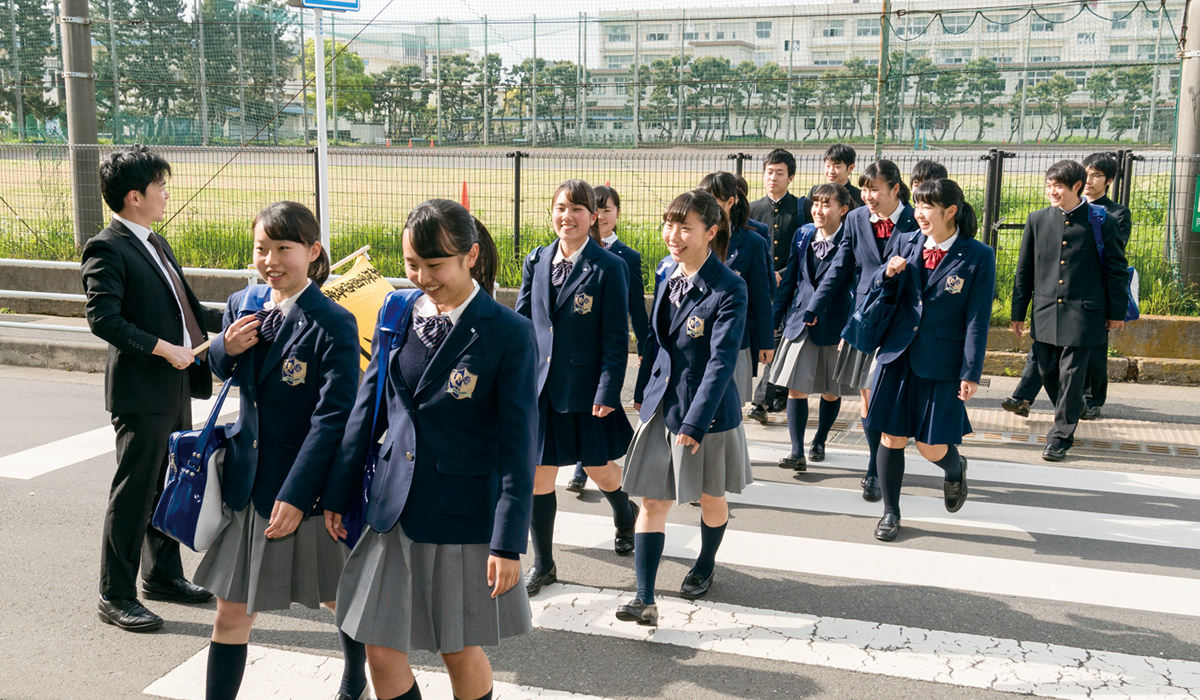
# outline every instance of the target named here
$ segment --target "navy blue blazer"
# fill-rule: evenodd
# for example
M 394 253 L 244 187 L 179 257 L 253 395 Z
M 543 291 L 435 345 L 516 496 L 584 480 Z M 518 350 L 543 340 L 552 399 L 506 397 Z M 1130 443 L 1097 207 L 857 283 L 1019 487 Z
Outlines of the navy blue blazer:
M 840 335 L 853 309 L 854 298 L 848 289 L 842 289 L 831 299 L 827 310 L 818 323 L 810 327 L 805 325 L 805 317 L 817 289 L 832 265 L 838 247 L 845 235 L 845 227 L 840 227 L 833 237 L 834 250 L 830 251 L 823 260 L 817 260 L 811 246 L 811 238 L 815 231 L 815 224 L 806 224 L 796 238 L 788 264 L 783 273 L 774 307 L 774 322 L 777 327 L 782 325 L 784 337 L 794 342 L 807 326 L 809 332 L 807 337 L 817 346 L 836 345 L 840 340 Z M 811 257 L 815 265 L 815 277 L 810 270 L 808 262 Z
M 642 270 L 642 259 L 640 253 L 618 239 L 608 251 L 616 255 L 626 263 L 628 271 L 628 312 L 630 321 L 636 340 L 636 345 L 639 356 L 643 353 L 645 342 L 649 332 L 649 325 L 645 302 L 644 281 Z
M 537 385 L 539 396 L 545 393 L 554 411 L 590 413 L 594 404 L 618 408 L 628 359 L 627 270 L 625 263 L 590 238 L 566 281 L 556 294 L 551 282 L 552 267 L 558 240 L 533 251 L 525 259 L 516 312 L 532 320 L 537 340 L 538 360 Z
M 392 348 L 380 348 L 378 329 L 373 340 L 372 354 L 386 353 L 385 392 L 376 432 L 385 433 L 371 486 L 365 522 L 377 532 L 388 532 L 399 522 L 405 534 L 415 541 L 443 544 L 488 544 L 493 551 L 524 553 L 531 515 L 537 417 L 534 332 L 531 324 L 481 290 L 466 308 L 422 374 L 415 391 L 410 391 L 395 360 L 408 336 L 402 332 Z M 380 435 L 370 435 L 380 364 L 372 360 L 364 376 L 323 500 L 326 509 L 343 514 L 359 494 L 363 465 L 370 443 Z M 407 318 L 399 327 L 408 330 Z
M 902 211 L 881 256 L 875 241 L 874 231 L 870 221 L 870 210 L 865 206 L 856 208 L 849 213 L 843 223 L 843 236 L 830 269 L 825 275 L 809 304 L 805 321 L 818 320 L 818 325 L 824 322 L 823 316 L 829 313 L 831 305 L 842 297 L 844 288 L 850 287 L 857 302 L 864 298 L 871 285 L 875 270 L 886 262 L 891 257 L 898 234 L 919 231 L 912 207 L 901 202 Z
M 765 251 L 765 258 L 768 270 L 774 271 L 773 258 L 770 245 L 770 239 L 769 230 L 767 224 L 756 219 L 749 218 L 746 223 L 746 228 L 758 234 L 767 244 Z M 777 279 L 773 273 L 768 278 L 771 294 L 771 298 L 774 299 L 777 288 Z
M 234 374 L 234 384 L 240 388 L 240 414 L 230 433 L 222 475 L 222 499 L 234 510 L 242 510 L 250 500 L 261 516 L 268 518 L 277 499 L 308 513 L 315 510 L 353 405 L 359 373 L 359 344 L 356 320 L 350 312 L 326 297 L 315 283 L 310 283 L 283 321 L 277 335 L 256 371 L 253 347 L 235 358 L 226 352 L 223 333 L 215 335 L 208 354 L 214 374 L 222 380 Z M 246 289 L 230 295 L 222 322 L 226 328 L 236 320 Z
M 746 283 L 712 253 L 699 270 L 696 282 L 681 306 L 677 308 L 669 301 L 666 281 L 675 271 L 677 263 L 667 259 L 659 269 L 651 318 L 651 332 L 647 353 L 640 367 L 634 394 L 635 402 L 641 403 L 640 419 L 648 422 L 661 405 L 666 425 L 672 433 L 688 435 L 700 442 L 706 433 L 731 430 L 742 421 L 741 403 L 733 377 L 744 329 L 747 309 Z
M 877 270 L 871 283 L 887 285 L 895 291 L 896 309 L 876 356 L 881 365 L 891 363 L 907 351 L 913 372 L 923 378 L 938 380 L 961 380 L 978 382 L 983 371 L 995 286 L 995 255 L 991 248 L 976 240 L 959 236 L 940 264 L 932 272 L 924 269 L 922 253 L 926 237 L 920 232 L 897 235 L 895 254 L 906 258 L 908 262 L 904 272 L 892 278 L 886 278 L 885 266 Z
M 725 264 L 746 282 L 748 297 L 748 317 L 740 348 L 750 348 L 753 356 L 752 362 L 757 363 L 758 350 L 774 348 L 774 327 L 771 316 L 772 293 L 771 284 L 774 280 L 774 272 L 769 266 L 769 249 L 765 240 L 745 228 L 733 230 Z

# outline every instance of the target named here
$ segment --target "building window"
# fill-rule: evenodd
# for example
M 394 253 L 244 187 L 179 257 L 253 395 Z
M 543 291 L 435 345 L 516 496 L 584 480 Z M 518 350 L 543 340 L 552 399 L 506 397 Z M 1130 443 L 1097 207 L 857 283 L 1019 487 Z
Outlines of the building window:
M 1126 29 L 1128 24 L 1128 18 L 1114 18 L 1111 22 L 1111 28 L 1113 31 L 1117 31 Z
M 1161 13 L 1147 9 L 1146 12 L 1148 22 L 1151 29 L 1158 29 L 1160 22 Z
M 756 37 L 759 39 L 767 39 L 771 38 L 772 28 L 772 22 L 768 21 L 758 21 L 756 24 Z
M 668 41 L 669 37 L 669 32 L 652 32 L 645 35 L 645 40 L 649 42 L 662 41 Z
M 1075 83 L 1078 90 L 1082 90 L 1086 88 L 1087 75 L 1087 71 L 1079 70 L 1065 71 L 1065 77 L 1071 80 Z
M 1013 16 L 1007 16 L 997 17 L 995 21 L 990 21 L 985 23 L 985 33 L 1009 33 L 1011 25 L 1015 21 Z
M 626 42 L 630 40 L 630 36 L 626 27 L 610 27 L 607 34 L 609 42 Z
M 1095 32 L 1081 32 L 1077 33 L 1076 42 L 1079 45 L 1095 45 Z
M 817 66 L 841 66 L 844 62 L 844 55 L 840 53 L 822 52 L 815 52 L 813 56 L 813 64 Z
M 607 69 L 623 69 L 628 67 L 632 63 L 633 55 L 609 55 L 607 58 Z
M 1030 56 L 1030 63 L 1055 63 L 1061 61 L 1060 56 L 1051 54 L 1034 54 Z
M 940 51 L 941 63 L 946 64 L 963 64 L 971 61 L 972 49 L 949 49 Z
M 1030 28 L 1032 32 L 1054 32 L 1056 24 L 1062 20 L 1062 15 L 1034 15 L 1032 19 Z
M 856 22 L 856 35 L 859 37 L 876 37 L 880 35 L 880 20 L 867 18 L 869 19 L 858 19 Z
M 686 41 L 694 41 L 698 39 L 698 32 L 694 31 L 685 31 L 683 34 L 683 39 Z
M 941 20 L 944 33 L 951 34 L 961 34 L 965 33 L 972 23 L 975 15 L 949 15 L 951 16 L 942 15 Z
M 844 36 L 844 21 L 840 20 L 827 22 L 821 29 L 821 38 L 838 38 Z
M 1124 59 L 1128 58 L 1129 52 L 1129 45 L 1110 45 L 1109 49 L 1110 57 L 1115 58 Z

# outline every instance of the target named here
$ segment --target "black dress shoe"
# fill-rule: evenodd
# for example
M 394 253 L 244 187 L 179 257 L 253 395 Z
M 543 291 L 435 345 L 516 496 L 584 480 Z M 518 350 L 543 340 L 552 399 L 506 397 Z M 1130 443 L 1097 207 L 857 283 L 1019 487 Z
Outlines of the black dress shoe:
M 889 542 L 895 540 L 898 534 L 900 527 L 900 522 L 899 517 L 893 514 L 887 513 L 880 519 L 874 532 L 874 537 L 879 540 Z
M 1030 413 L 1031 402 L 1023 399 L 1019 399 L 1010 397 L 1003 400 L 1002 405 L 1003 409 L 1022 417 L 1028 417 Z
M 164 622 L 162 618 L 147 609 L 136 599 L 107 599 L 100 597 L 98 607 L 98 613 L 101 621 L 131 632 L 147 632 L 159 629 L 163 626 Z
M 1099 418 L 1101 414 L 1101 406 L 1087 406 L 1080 416 L 1080 420 L 1094 420 Z
M 694 569 L 689 571 L 683 580 L 680 591 L 681 596 L 686 599 L 692 600 L 697 599 L 706 595 L 710 588 L 712 583 L 715 571 L 710 573 L 705 579 L 700 579 Z
M 165 581 L 142 580 L 142 591 L 147 599 L 167 601 L 186 604 L 198 604 L 207 602 L 213 598 L 213 594 L 208 590 L 181 577 Z
M 825 460 L 825 447 L 823 444 L 813 443 L 810 449 L 808 459 L 815 462 L 820 462 Z
M 367 687 L 364 687 L 360 693 L 353 695 L 344 691 L 340 691 L 334 696 L 334 700 L 367 700 L 369 696 Z
M 803 455 L 790 455 L 781 459 L 777 466 L 782 469 L 791 469 L 796 472 L 806 472 L 806 461 Z
M 967 465 L 967 458 L 960 456 L 961 472 L 962 474 L 961 481 L 957 482 L 943 481 L 944 504 L 947 511 L 953 513 L 958 511 L 965 502 L 968 492 L 966 477 Z
M 550 569 L 544 572 L 539 572 L 535 569 L 531 568 L 526 576 L 525 585 L 528 596 L 534 596 L 545 586 L 557 582 L 557 573 L 556 566 L 552 566 Z
M 759 404 L 754 404 L 746 417 L 757 421 L 763 425 L 767 425 L 768 419 L 766 408 Z
M 1056 462 L 1060 462 L 1065 459 L 1067 452 L 1067 447 L 1056 445 L 1048 445 L 1043 449 L 1042 457 L 1045 461 Z
M 767 412 L 776 413 L 785 412 L 787 404 L 787 396 L 785 391 L 782 395 L 777 396 L 767 408 Z
M 658 618 L 657 604 L 645 604 L 640 598 L 636 598 L 628 603 L 623 604 L 619 606 L 616 612 L 617 619 L 623 621 L 631 621 L 646 626 L 657 626 Z
M 870 502 L 878 502 L 882 497 L 881 488 L 877 477 L 872 477 L 868 476 L 863 478 L 861 481 L 863 499 Z
M 581 494 L 584 492 L 586 484 L 586 477 L 572 477 L 569 481 L 566 490 L 574 493 Z
M 635 547 L 634 542 L 634 530 L 632 527 L 627 530 L 617 529 L 614 543 L 614 550 L 616 554 L 624 556 L 633 552 Z M 638 515 L 640 509 L 636 503 L 630 501 L 634 524 L 636 522 Z

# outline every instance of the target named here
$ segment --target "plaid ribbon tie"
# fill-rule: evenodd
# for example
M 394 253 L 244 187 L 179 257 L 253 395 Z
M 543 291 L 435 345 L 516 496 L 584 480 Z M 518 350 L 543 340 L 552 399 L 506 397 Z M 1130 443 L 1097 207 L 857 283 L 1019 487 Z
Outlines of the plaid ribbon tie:
M 553 265 L 551 280 L 553 286 L 560 287 L 565 283 L 573 267 L 573 263 L 568 260 L 563 260 Z
M 813 250 L 818 259 L 824 260 L 833 247 L 832 241 L 827 239 L 818 239 L 814 238 L 811 244 Z
M 258 329 L 258 334 L 261 340 L 267 343 L 272 343 L 276 338 L 282 323 L 282 315 L 277 307 L 270 310 L 263 309 L 255 312 L 254 317 L 260 320 L 260 325 Z
M 414 317 L 413 321 L 415 330 L 418 336 L 427 348 L 433 349 L 439 347 L 449 334 L 452 327 L 448 316 L 441 314 L 427 317 Z
M 685 276 L 674 276 L 669 279 L 668 284 L 669 300 L 677 307 L 681 306 L 687 295 L 693 287 L 691 280 Z

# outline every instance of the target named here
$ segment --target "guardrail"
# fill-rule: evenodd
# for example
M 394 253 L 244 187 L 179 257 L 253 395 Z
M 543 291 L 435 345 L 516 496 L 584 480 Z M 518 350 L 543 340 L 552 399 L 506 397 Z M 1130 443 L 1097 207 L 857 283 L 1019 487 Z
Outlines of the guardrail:
M 235 278 L 246 279 L 248 285 L 261 278 L 255 269 L 235 270 L 183 267 L 184 275 L 200 275 L 212 277 Z M 45 269 L 76 270 L 80 269 L 80 263 L 72 261 L 50 261 L 0 258 L 0 267 L 28 267 Z M 384 280 L 398 288 L 410 288 L 414 286 L 408 278 L 388 277 Z M 343 275 L 331 274 L 328 281 L 333 281 L 338 279 Z M 223 302 L 218 308 L 224 308 Z M 31 297 L 33 292 L 26 295 Z

